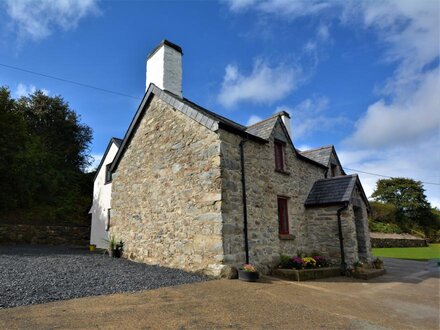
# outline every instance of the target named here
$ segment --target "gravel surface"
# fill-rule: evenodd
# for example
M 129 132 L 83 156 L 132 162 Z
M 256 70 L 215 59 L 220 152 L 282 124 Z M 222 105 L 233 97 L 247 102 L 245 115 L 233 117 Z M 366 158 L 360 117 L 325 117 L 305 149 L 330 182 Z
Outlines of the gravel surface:
M 208 280 L 205 277 L 179 270 L 137 263 L 124 259 L 115 259 L 98 252 L 90 252 L 84 249 L 63 247 L 33 246 L 0 246 L 0 309 L 5 308 L 82 297 L 152 289 Z

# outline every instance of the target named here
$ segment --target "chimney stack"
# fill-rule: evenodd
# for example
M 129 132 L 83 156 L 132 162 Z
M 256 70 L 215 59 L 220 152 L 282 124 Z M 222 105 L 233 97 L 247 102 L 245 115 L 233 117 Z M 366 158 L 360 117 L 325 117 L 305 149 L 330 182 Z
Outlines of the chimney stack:
M 291 127 L 290 120 L 290 114 L 285 111 L 283 111 L 279 113 L 279 115 L 281 118 L 288 132 L 290 139 L 292 139 Z
M 147 57 L 146 72 L 146 88 L 147 90 L 151 82 L 155 84 L 155 85 L 163 90 L 166 90 L 182 98 L 182 55 L 183 55 L 181 47 L 172 43 L 167 40 L 163 40 Z

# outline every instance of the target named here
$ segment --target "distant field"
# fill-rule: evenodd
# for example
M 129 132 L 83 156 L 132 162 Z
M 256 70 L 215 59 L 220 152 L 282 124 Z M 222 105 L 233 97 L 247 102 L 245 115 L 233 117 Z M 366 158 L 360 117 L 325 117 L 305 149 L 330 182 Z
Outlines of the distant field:
M 431 244 L 427 247 L 402 248 L 374 248 L 372 249 L 374 257 L 383 257 L 404 259 L 421 260 L 419 261 L 434 259 L 440 259 L 440 244 Z

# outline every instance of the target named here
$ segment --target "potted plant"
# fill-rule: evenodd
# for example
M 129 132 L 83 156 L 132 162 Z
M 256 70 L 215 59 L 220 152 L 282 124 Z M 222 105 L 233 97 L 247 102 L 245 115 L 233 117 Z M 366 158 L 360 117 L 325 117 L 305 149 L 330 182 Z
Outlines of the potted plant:
M 357 273 L 361 273 L 364 272 L 364 264 L 359 260 L 357 261 L 353 264 L 355 272 Z
M 106 239 L 104 240 L 107 244 L 108 246 L 107 251 L 110 257 L 114 257 L 115 255 L 115 251 L 117 243 L 115 238 L 114 236 L 110 236 L 110 239 Z
M 255 282 L 258 280 L 259 276 L 259 274 L 257 270 L 253 265 L 249 264 L 244 264 L 243 267 L 238 270 L 239 279 L 243 281 L 251 282 Z
M 376 258 L 373 262 L 373 265 L 375 269 L 383 269 L 383 262 L 380 258 Z
M 124 244 L 122 240 L 120 240 L 115 246 L 113 254 L 114 257 L 119 258 L 122 256 L 123 252 Z

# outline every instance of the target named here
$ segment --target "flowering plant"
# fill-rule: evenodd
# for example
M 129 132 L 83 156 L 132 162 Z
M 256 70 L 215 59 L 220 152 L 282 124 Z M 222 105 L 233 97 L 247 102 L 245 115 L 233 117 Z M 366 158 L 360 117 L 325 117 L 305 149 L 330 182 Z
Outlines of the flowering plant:
M 310 257 L 307 257 L 303 258 L 303 263 L 304 261 L 305 268 L 315 268 L 316 266 L 316 262 L 314 258 Z
M 251 264 L 244 264 L 242 268 L 243 271 L 255 273 L 258 272 L 256 268 Z
M 301 269 L 303 268 L 305 263 L 301 257 L 296 256 L 291 259 L 291 261 L 292 267 L 296 269 Z
M 318 255 L 315 256 L 313 256 L 313 258 L 316 262 L 316 267 L 320 268 L 325 267 L 331 266 L 328 260 L 325 257 Z
M 312 257 L 303 257 L 298 255 L 293 257 L 290 257 L 285 255 L 281 255 L 280 259 L 279 268 L 286 269 L 296 269 L 298 270 L 306 268 L 306 269 L 321 268 L 328 267 L 332 264 L 323 256 L 316 254 Z

